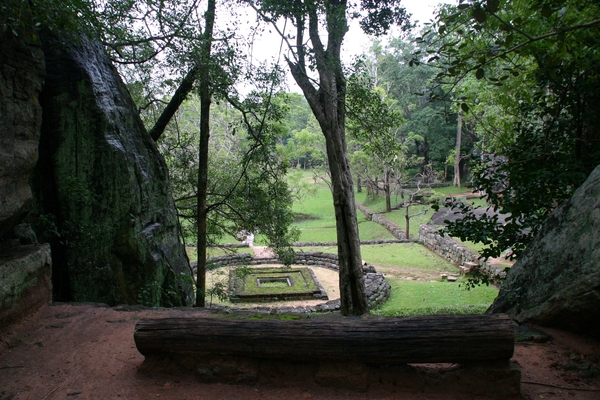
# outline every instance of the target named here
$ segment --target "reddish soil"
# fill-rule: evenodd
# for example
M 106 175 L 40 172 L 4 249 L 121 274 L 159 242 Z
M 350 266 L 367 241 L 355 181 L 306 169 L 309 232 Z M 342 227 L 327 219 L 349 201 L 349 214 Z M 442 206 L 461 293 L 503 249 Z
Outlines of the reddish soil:
M 315 387 L 287 387 L 243 386 L 199 383 L 191 376 L 166 375 L 156 372 L 138 370 L 144 358 L 136 349 L 133 339 L 134 326 L 139 319 L 162 313 L 176 315 L 178 310 L 164 310 L 118 311 L 114 309 L 90 305 L 59 304 L 47 306 L 18 324 L 0 329 L 0 399 L 148 399 L 152 398 L 171 399 L 404 399 L 475 399 L 460 393 L 448 393 L 435 397 L 386 389 L 372 388 L 366 394 L 339 389 Z M 600 342 L 554 329 L 538 328 L 552 336 L 551 340 L 544 343 L 529 342 L 516 344 L 514 360 L 520 365 L 522 372 L 522 399 L 600 399 L 600 379 L 597 374 L 589 378 L 582 376 L 581 367 L 587 367 L 589 371 L 596 371 L 600 354 Z M 199 310 L 198 314 L 212 312 Z

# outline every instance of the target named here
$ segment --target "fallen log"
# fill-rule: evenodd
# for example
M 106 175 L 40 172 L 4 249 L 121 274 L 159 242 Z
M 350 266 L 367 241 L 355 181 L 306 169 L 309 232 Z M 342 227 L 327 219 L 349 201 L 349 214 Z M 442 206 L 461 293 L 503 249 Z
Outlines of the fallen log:
M 138 350 L 145 356 L 240 356 L 263 359 L 310 361 L 346 361 L 376 364 L 429 363 L 477 363 L 483 361 L 507 361 L 512 357 L 514 348 L 513 324 L 507 315 L 443 315 L 397 318 L 350 318 L 335 320 L 315 320 L 311 319 L 291 320 L 253 320 L 233 318 L 202 318 L 190 317 L 140 320 L 136 325 L 134 339 Z

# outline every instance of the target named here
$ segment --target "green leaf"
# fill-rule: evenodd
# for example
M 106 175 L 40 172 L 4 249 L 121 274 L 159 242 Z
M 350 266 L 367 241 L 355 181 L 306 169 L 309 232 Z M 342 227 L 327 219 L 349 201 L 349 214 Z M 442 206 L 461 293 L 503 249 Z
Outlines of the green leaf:
M 484 68 L 479 68 L 476 72 L 475 77 L 476 75 L 476 79 L 480 80 L 481 79 L 484 77 L 485 73 L 483 69 Z
M 488 0 L 487 3 L 487 7 L 490 13 L 495 13 L 498 11 L 499 5 L 499 0 Z
M 482 23 L 486 21 L 487 17 L 487 15 L 484 9 L 480 7 L 474 7 L 473 10 L 473 17 L 477 22 Z
M 547 4 L 544 4 L 541 10 L 541 14 L 544 18 L 548 18 L 552 15 L 552 11 L 551 7 Z

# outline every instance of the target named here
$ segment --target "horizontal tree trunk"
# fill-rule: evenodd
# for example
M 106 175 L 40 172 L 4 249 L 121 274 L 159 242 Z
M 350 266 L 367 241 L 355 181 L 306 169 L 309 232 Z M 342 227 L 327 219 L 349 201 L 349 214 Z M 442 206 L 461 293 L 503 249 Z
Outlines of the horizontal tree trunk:
M 228 355 L 289 360 L 310 361 L 322 360 L 331 361 L 348 361 L 384 364 L 417 363 L 464 363 L 488 360 L 508 360 L 513 356 L 514 338 L 512 322 L 507 315 L 491 315 L 447 315 L 401 318 L 320 320 L 246 320 L 230 318 L 185 318 L 147 319 L 139 321 L 136 326 L 134 337 L 137 348 L 144 355 L 180 355 L 193 356 Z

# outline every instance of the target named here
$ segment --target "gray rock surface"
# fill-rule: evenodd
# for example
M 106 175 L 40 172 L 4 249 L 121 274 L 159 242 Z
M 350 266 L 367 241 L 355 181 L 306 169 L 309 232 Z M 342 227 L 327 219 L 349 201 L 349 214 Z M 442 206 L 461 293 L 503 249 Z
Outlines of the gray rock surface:
M 142 302 L 147 305 L 189 305 L 192 300 L 190 272 L 185 250 L 179 239 L 180 233 L 165 162 L 144 127 L 126 87 L 100 46 L 85 39 L 79 39 L 73 44 L 68 41 L 43 38 L 43 48 L 46 59 L 47 75 L 41 99 L 44 112 L 39 161 L 34 182 L 39 216 L 36 233 L 52 244 L 54 299 L 61 301 L 103 302 L 111 305 Z
M 28 182 L 31 172 L 36 164 L 38 156 L 39 130 L 42 119 L 42 111 L 38 99 L 42 86 L 44 75 L 44 61 L 40 43 L 34 37 L 32 29 L 23 26 L 18 29 L 21 34 L 14 36 L 10 29 L 0 30 L 0 239 L 22 220 L 32 207 L 32 195 Z M 0 26 L 6 24 L 10 7 L 0 9 Z
M 593 336 L 600 337 L 600 165 L 590 175 L 583 185 L 578 188 L 570 200 L 558 207 L 545 223 L 539 233 L 510 271 L 498 297 L 487 312 L 506 312 L 519 322 L 529 322 L 561 328 Z
M 21 246 L 0 250 L 0 326 L 5 326 L 36 310 L 42 305 L 50 303 L 52 298 L 51 287 L 51 260 L 50 247 L 47 243 L 42 245 L 35 245 Z

